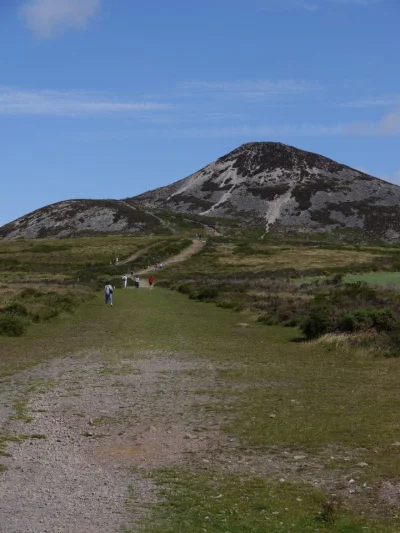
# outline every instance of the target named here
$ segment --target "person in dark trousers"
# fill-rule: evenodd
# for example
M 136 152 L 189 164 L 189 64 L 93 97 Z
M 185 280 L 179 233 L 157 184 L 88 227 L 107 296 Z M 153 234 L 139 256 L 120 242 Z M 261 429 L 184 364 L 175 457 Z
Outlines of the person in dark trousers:
M 138 276 L 135 276 L 134 281 L 134 283 L 135 289 L 139 289 L 139 284 L 140 280 Z
M 105 302 L 106 306 L 109 302 L 112 307 L 113 305 L 113 301 L 112 297 L 113 293 L 113 288 L 110 282 L 107 282 L 104 289 L 105 293 Z

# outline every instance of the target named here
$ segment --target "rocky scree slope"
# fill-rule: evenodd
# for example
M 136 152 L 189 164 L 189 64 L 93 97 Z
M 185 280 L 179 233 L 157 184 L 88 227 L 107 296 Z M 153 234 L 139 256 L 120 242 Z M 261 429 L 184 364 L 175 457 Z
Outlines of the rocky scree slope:
M 19 238 L 62 237 L 73 235 L 87 236 L 101 234 L 116 234 L 153 233 L 170 232 L 163 224 L 161 220 L 131 202 L 129 204 L 123 201 L 113 200 L 70 200 L 53 204 L 37 210 L 14 221 L 0 228 L 0 238 L 13 239 Z
M 246 224 L 264 225 L 266 231 L 324 232 L 334 230 L 352 229 L 364 232 L 367 237 L 377 237 L 391 242 L 400 237 L 400 187 L 386 182 L 319 155 L 294 148 L 280 143 L 258 142 L 243 145 L 197 172 L 169 186 L 160 188 L 137 196 L 133 200 L 148 208 L 199 214 L 206 216 L 238 218 Z

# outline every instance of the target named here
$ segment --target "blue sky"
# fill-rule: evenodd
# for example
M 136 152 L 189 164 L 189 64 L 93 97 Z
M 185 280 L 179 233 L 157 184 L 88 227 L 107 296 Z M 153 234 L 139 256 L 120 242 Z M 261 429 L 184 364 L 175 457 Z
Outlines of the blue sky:
M 241 144 L 250 141 L 280 141 L 327 156 L 393 182 L 400 183 L 400 38 L 399 34 L 400 0 L 204 0 L 200 2 L 177 0 L 154 0 L 150 2 L 131 0 L 0 0 L 0 176 L 3 200 L 0 225 L 43 205 L 70 198 L 124 198 L 181 179 Z

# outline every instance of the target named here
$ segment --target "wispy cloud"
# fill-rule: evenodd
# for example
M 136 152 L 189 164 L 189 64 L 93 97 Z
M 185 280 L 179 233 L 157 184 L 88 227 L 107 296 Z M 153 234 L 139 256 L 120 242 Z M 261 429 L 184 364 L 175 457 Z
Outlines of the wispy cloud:
M 39 38 L 51 38 L 71 29 L 76 30 L 84 29 L 99 9 L 101 0 L 28 0 L 22 5 L 21 14 L 28 28 Z
M 385 116 L 379 124 L 379 128 L 382 135 L 396 135 L 400 134 L 400 110 L 395 110 Z
M 83 92 L 65 91 L 51 91 L 47 90 L 35 91 L 23 91 L 5 87 L 0 87 L 0 114 L 19 115 L 36 115 L 59 116 L 79 116 L 102 115 L 129 112 L 152 111 L 168 110 L 174 107 L 172 104 L 155 102 L 141 102 L 125 101 L 112 98 L 103 98 L 96 94 Z
M 310 0 L 267 0 L 262 7 L 263 10 L 278 9 L 282 9 L 286 10 L 291 9 L 301 9 L 311 13 L 316 12 L 324 8 L 336 6 L 351 7 L 365 7 L 386 2 L 386 0 Z
M 321 7 L 321 6 L 315 3 L 303 2 L 304 1 L 299 1 L 295 3 L 296 6 L 300 8 L 310 12 L 314 12 L 318 11 Z
M 286 95 L 304 93 L 322 89 L 319 83 L 299 80 L 279 80 L 275 81 L 271 80 L 239 80 L 235 81 L 187 81 L 181 84 L 179 88 L 198 94 L 229 94 L 244 97 L 274 97 L 282 95 Z
M 239 124 L 228 126 L 187 126 L 179 125 L 171 127 L 164 127 L 151 129 L 106 131 L 87 132 L 83 134 L 86 141 L 103 141 L 113 139 L 127 139 L 138 136 L 170 138 L 222 138 L 253 139 L 301 137 L 321 137 L 340 136 L 344 137 L 387 136 L 395 136 L 400 135 L 400 111 L 395 111 L 386 115 L 379 122 L 348 122 L 333 124 L 314 124 L 310 123 L 273 125 L 267 124 Z
M 342 103 L 340 107 L 355 108 L 361 108 L 382 107 L 395 106 L 400 104 L 400 96 L 382 96 L 380 97 L 370 98 L 358 100 Z

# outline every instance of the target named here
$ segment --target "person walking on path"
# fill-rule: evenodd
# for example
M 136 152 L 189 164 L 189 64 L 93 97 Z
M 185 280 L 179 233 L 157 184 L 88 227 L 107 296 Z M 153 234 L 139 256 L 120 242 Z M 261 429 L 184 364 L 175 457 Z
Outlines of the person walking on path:
M 155 278 L 152 276 L 151 275 L 148 279 L 148 282 L 149 284 L 151 290 L 154 284 Z
M 123 275 L 122 278 L 122 285 L 125 290 L 127 287 L 127 283 L 128 279 L 126 275 Z
M 139 284 L 140 280 L 138 276 L 135 276 L 134 281 L 134 285 L 136 289 L 139 289 Z
M 105 302 L 106 306 L 109 302 L 112 307 L 113 305 L 113 297 L 112 299 L 113 292 L 113 288 L 110 282 L 107 282 L 104 289 L 105 293 Z

